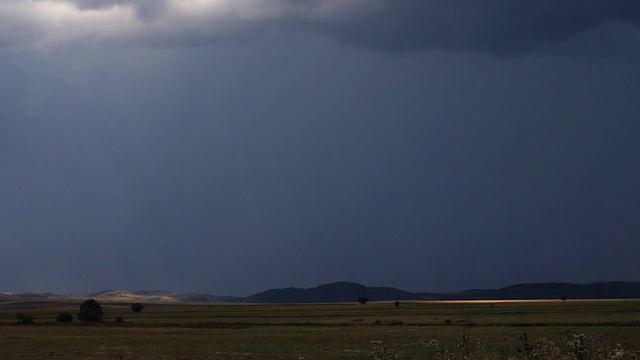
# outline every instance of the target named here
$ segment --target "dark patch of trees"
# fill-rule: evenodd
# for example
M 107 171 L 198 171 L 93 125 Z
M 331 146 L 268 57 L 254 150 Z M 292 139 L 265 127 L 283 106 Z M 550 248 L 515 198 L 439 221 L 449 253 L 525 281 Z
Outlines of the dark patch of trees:
M 365 304 L 370 300 L 367 297 L 363 296 L 362 296 L 358 298 L 358 302 L 361 304 Z
M 15 316 L 18 322 L 18 324 L 25 325 L 33 324 L 34 323 L 33 316 L 30 314 L 26 314 L 19 312 Z
M 73 318 L 72 314 L 67 312 L 63 312 L 58 314 L 55 319 L 57 322 L 64 323 L 68 323 L 73 322 Z

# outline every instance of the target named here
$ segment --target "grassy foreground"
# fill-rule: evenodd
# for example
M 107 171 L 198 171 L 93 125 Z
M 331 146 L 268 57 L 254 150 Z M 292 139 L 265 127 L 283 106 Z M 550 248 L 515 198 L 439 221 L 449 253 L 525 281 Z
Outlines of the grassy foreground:
M 141 313 L 132 313 L 127 303 L 104 305 L 104 323 L 90 325 L 77 323 L 59 324 L 53 320 L 59 312 L 77 313 L 79 301 L 52 303 L 0 303 L 0 359 L 300 359 L 393 359 L 463 358 L 466 353 L 472 358 L 559 358 L 555 355 L 541 354 L 557 348 L 566 356 L 577 358 L 634 358 L 634 351 L 640 349 L 640 300 L 583 301 L 573 300 L 562 302 L 558 300 L 521 302 L 402 302 L 398 308 L 392 303 L 283 305 L 147 305 Z M 17 325 L 15 317 L 17 311 L 32 315 L 35 325 Z M 577 340 L 588 352 L 588 356 L 580 355 L 574 345 Z M 124 319 L 124 323 L 115 323 L 118 316 Z M 618 345 L 626 352 L 616 352 Z M 527 341 L 520 338 L 526 331 Z M 553 343 L 546 343 L 542 338 L 550 339 Z

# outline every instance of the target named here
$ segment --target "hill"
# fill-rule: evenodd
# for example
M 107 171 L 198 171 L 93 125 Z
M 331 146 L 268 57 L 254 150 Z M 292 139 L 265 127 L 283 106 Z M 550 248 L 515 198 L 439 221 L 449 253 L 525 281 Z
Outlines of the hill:
M 0 293 L 0 301 L 5 301 L 28 300 L 37 300 L 58 299 L 64 297 L 56 294 L 48 293 Z
M 110 301 L 144 302 L 161 302 L 178 303 L 201 302 L 239 302 L 242 298 L 204 294 L 196 294 L 167 291 L 131 291 L 109 290 L 91 294 L 88 296 L 97 300 Z
M 80 299 L 88 297 L 112 304 L 118 304 L 135 302 L 180 304 L 185 303 L 321 303 L 354 302 L 360 297 L 367 297 L 369 301 L 424 300 L 522 300 L 557 299 L 564 297 L 571 299 L 623 299 L 640 298 L 640 283 L 630 282 L 605 282 L 586 284 L 556 283 L 535 283 L 514 285 L 499 289 L 475 289 L 458 292 L 444 293 L 414 293 L 391 287 L 370 287 L 350 282 L 337 282 L 310 288 L 288 288 L 267 290 L 247 297 L 238 297 L 184 293 L 168 291 L 128 291 L 112 290 L 95 293 L 84 296 L 69 296 L 46 293 L 0 293 L 0 302 L 6 303 L 13 301 L 26 302 L 69 299 L 73 298 Z
M 247 303 L 319 303 L 342 302 L 354 302 L 361 296 L 365 296 L 371 301 L 422 300 L 525 300 L 558 299 L 565 297 L 569 299 L 609 299 L 640 298 L 640 283 L 626 282 L 609 282 L 585 284 L 555 283 L 538 283 L 514 285 L 499 289 L 476 289 L 458 292 L 446 293 L 414 293 L 390 287 L 367 287 L 359 284 L 346 282 L 337 282 L 307 289 L 289 288 L 268 290 L 245 298 L 240 301 Z
M 371 301 L 410 300 L 419 300 L 423 298 L 422 295 L 390 287 L 367 287 L 359 284 L 347 282 L 337 282 L 307 289 L 293 288 L 277 289 L 269 290 L 244 298 L 241 302 L 250 303 L 319 303 L 342 302 L 355 302 L 361 296 L 367 297 Z
M 640 283 L 628 282 L 603 282 L 599 283 L 582 284 L 560 283 L 542 283 L 520 284 L 514 285 L 499 289 L 490 289 L 482 290 L 476 289 L 453 293 L 425 293 L 421 294 L 425 299 L 438 300 L 525 300 L 552 299 L 558 299 L 565 296 L 569 299 L 609 299 L 640 298 Z

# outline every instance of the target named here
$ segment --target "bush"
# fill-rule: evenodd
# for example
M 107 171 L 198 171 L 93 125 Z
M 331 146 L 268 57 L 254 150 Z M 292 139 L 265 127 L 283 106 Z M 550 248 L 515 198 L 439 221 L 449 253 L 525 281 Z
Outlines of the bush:
M 115 320 L 116 323 L 123 323 L 124 321 L 122 317 L 117 317 Z
M 88 323 L 97 322 L 102 322 L 103 318 L 103 311 L 101 306 L 98 302 L 93 299 L 89 299 L 84 302 L 80 305 L 80 309 L 77 315 L 77 320 Z
M 365 304 L 367 303 L 369 299 L 366 297 L 363 296 L 358 298 L 358 302 L 361 304 Z
M 18 321 L 18 324 L 26 325 L 29 324 L 34 324 L 33 317 L 31 314 L 26 314 L 19 312 L 15 316 Z
M 63 312 L 58 314 L 55 319 L 57 322 L 64 323 L 68 323 L 73 322 L 73 318 L 72 314 L 67 312 Z
M 144 308 L 144 307 L 141 303 L 137 302 L 139 303 L 135 303 L 131 304 L 131 310 L 136 313 L 137 313 L 143 310 Z

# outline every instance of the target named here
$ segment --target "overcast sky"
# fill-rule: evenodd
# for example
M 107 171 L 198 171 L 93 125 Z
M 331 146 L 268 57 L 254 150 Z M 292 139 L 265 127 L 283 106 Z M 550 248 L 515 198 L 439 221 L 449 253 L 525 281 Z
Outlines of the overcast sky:
M 442 291 L 499 287 L 525 282 L 640 281 L 640 2 L 631 0 L 166 0 L 2 0 L 0 10 L 0 292 L 45 291 L 80 294 L 109 289 L 157 289 L 244 296 L 274 287 L 308 287 L 341 280 L 420 291 Z

